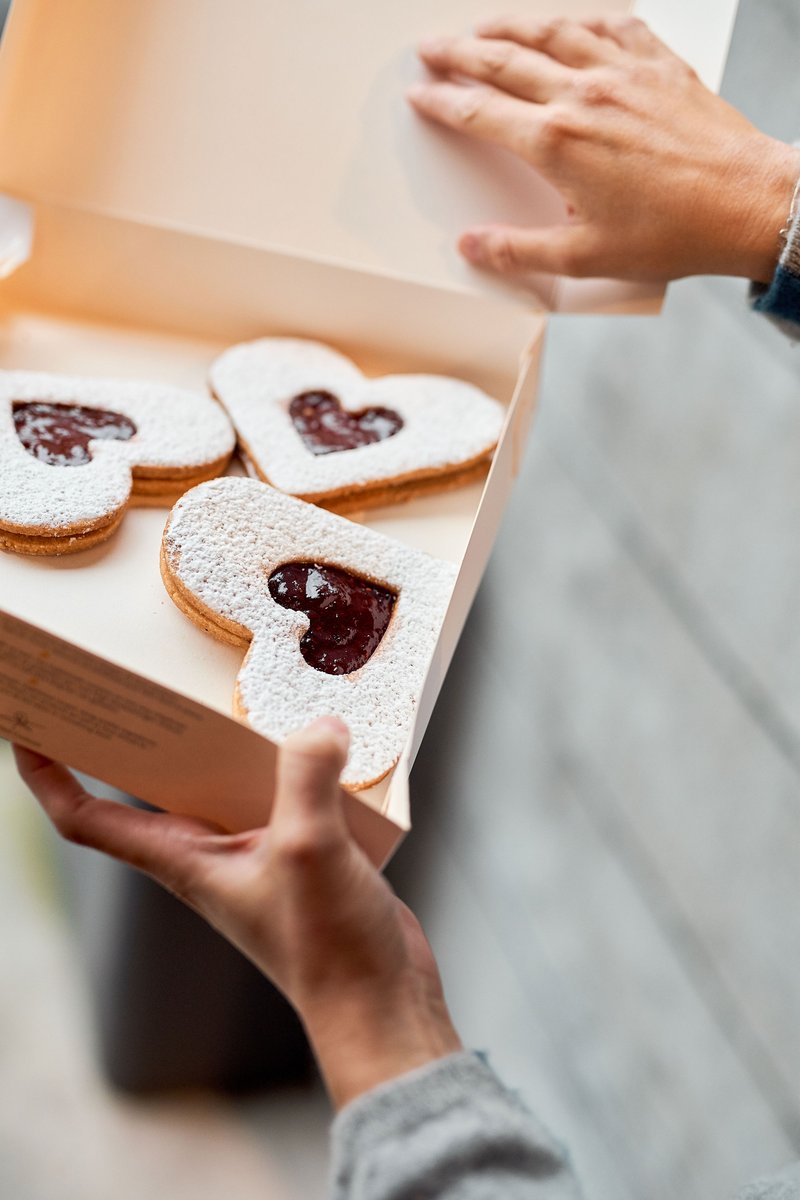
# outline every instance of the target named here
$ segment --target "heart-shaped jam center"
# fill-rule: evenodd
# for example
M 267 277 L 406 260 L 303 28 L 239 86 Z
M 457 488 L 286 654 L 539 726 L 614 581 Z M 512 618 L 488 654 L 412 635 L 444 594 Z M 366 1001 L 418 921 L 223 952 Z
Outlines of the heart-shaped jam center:
M 317 670 L 334 675 L 348 674 L 357 670 L 369 660 L 386 632 L 397 597 L 393 592 L 339 568 L 307 562 L 291 562 L 271 572 L 268 585 L 271 596 L 280 606 L 307 614 L 310 620 L 310 627 L 300 640 L 300 651 L 306 662 Z
M 96 439 L 128 440 L 137 432 L 135 424 L 122 414 L 78 405 L 33 401 L 13 403 L 13 417 L 17 436 L 25 449 L 40 462 L 60 466 L 80 466 L 92 461 L 88 443 Z
M 344 410 L 336 396 L 326 391 L 309 391 L 294 397 L 289 406 L 289 415 L 305 446 L 313 455 L 321 455 L 354 449 L 390 438 L 402 428 L 403 420 L 396 411 L 383 407 L 371 407 L 355 414 Z

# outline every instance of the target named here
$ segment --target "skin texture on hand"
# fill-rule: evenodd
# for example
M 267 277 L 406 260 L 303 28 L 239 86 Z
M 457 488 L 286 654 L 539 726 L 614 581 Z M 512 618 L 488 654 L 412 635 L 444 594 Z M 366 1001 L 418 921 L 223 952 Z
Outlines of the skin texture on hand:
M 522 16 L 486 21 L 473 36 L 438 38 L 424 42 L 418 52 L 436 78 L 411 87 L 408 97 L 419 114 L 462 133 L 501 146 L 530 164 L 560 191 L 568 207 L 569 222 L 546 229 L 487 225 L 465 231 L 458 246 L 471 263 L 511 276 L 537 272 L 661 282 L 697 273 L 739 275 L 766 282 L 772 277 L 800 166 L 799 151 L 767 136 L 702 84 L 695 73 L 636 18 L 537 21 Z
M 233 836 L 206 822 L 167 814 L 145 812 L 87 795 L 68 770 L 31 751 L 14 747 L 20 774 L 64 838 L 109 854 L 148 873 L 202 915 L 260 968 L 290 1000 L 303 1020 L 333 1100 L 338 1108 L 368 1089 L 462 1047 L 449 1018 L 435 961 L 419 924 L 351 838 L 342 811 L 338 781 L 347 756 L 348 730 L 338 720 L 324 719 L 286 740 L 279 751 L 275 799 L 270 826 Z

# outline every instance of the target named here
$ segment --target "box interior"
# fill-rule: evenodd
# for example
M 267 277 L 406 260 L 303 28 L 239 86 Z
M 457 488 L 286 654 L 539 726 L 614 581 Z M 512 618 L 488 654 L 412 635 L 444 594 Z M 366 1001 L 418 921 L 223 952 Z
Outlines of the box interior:
M 309 260 L 297 261 L 257 249 L 100 216 L 43 206 L 37 209 L 34 254 L 0 289 L 0 366 L 9 369 L 40 369 L 69 374 L 150 378 L 205 390 L 209 363 L 232 341 L 275 333 L 318 337 L 351 354 L 367 374 L 428 370 L 465 377 L 509 404 L 519 384 L 521 358 L 537 343 L 544 321 L 496 299 L 470 297 Z M 0 600 L 3 610 L 220 713 L 228 714 L 243 653 L 206 635 L 175 608 L 164 591 L 157 555 L 166 513 L 159 509 L 130 509 L 118 532 L 108 543 L 79 555 L 53 559 L 0 555 Z M 463 566 L 486 485 L 477 485 L 351 516 L 390 536 Z M 359 797 L 399 820 L 408 798 L 387 780 Z M 437 693 L 450 653 L 441 656 L 428 688 Z M 477 558 L 461 585 L 474 591 L 481 573 Z M 489 554 L 490 532 L 474 544 L 472 553 Z

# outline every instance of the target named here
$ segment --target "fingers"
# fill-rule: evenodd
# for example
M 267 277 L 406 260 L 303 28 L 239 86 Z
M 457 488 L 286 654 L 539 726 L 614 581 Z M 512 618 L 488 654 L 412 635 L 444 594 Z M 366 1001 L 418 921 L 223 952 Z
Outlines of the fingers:
M 547 21 L 515 16 L 509 16 L 486 21 L 479 25 L 477 31 L 481 37 L 511 41 L 539 52 L 569 67 L 582 68 L 609 63 L 619 58 L 619 48 L 612 40 L 599 36 L 585 25 L 565 18 L 555 18 Z
M 633 17 L 597 17 L 578 22 L 598 37 L 611 40 L 624 50 L 641 57 L 654 57 L 672 54 L 668 48 L 648 27 L 641 19 Z
M 528 155 L 531 139 L 537 120 L 537 108 L 524 101 L 487 86 L 466 86 L 448 82 L 416 83 L 407 93 L 408 98 L 418 112 L 454 130 L 472 135 L 506 148 L 524 157 Z
M 32 751 L 15 745 L 14 752 L 20 775 L 40 803 L 60 834 L 68 840 L 106 853 L 153 876 L 175 893 L 187 897 L 192 892 L 199 866 L 203 839 L 219 831 L 205 822 L 142 811 L 117 802 L 95 798 L 86 793 L 67 769 Z
M 531 229 L 501 226 L 486 226 L 465 231 L 459 242 L 459 249 L 473 265 L 494 271 L 505 276 L 522 276 L 537 272 L 551 274 L 586 275 L 594 273 L 589 234 L 584 225 L 565 225 Z
M 561 64 L 544 54 L 522 47 L 511 41 L 471 37 L 429 39 L 419 46 L 420 57 L 430 69 L 441 74 L 464 76 L 493 86 L 525 100 L 536 102 L 546 102 L 565 89 L 571 73 Z
M 275 799 L 271 824 L 272 837 L 276 841 L 284 840 L 308 845 L 335 840 L 346 840 L 347 832 L 340 801 L 339 778 L 347 760 L 349 733 L 346 726 L 336 718 L 322 718 L 303 730 L 288 737 L 280 748 L 277 766 Z
M 72 814 L 77 811 L 88 797 L 71 773 L 44 756 L 18 745 L 12 747 L 19 774 L 59 830 L 68 823 Z

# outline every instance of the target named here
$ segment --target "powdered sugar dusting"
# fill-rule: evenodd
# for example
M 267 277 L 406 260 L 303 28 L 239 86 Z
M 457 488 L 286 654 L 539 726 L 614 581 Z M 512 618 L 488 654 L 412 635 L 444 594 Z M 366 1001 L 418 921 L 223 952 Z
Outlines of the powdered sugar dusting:
M 143 468 L 165 473 L 203 467 L 231 453 L 235 437 L 223 409 L 207 395 L 156 383 L 108 379 L 68 377 L 38 372 L 0 371 L 0 526 L 10 530 L 59 532 L 94 524 L 118 510 L 130 497 L 132 468 Z M 129 441 L 94 439 L 90 445 L 92 461 L 80 466 L 59 467 L 40 462 L 24 449 L 15 432 L 13 417 L 14 401 L 37 401 L 80 405 L 117 412 L 129 418 L 138 429 Z
M 489 453 L 497 443 L 504 417 L 502 406 L 477 388 L 460 380 L 435 375 L 397 375 L 368 380 L 349 359 L 319 343 L 300 339 L 266 338 L 232 347 L 215 361 L 211 370 L 211 386 L 228 411 L 240 436 L 265 477 L 275 486 L 291 494 L 319 498 L 327 494 L 410 477 L 450 472 Z M 328 391 L 337 396 L 346 411 L 357 412 L 370 407 L 388 407 L 400 415 L 404 426 L 390 438 L 343 452 L 315 456 L 306 447 L 287 414 L 292 398 L 309 391 Z
M 208 610 L 252 632 L 253 640 L 238 678 L 238 697 L 252 727 L 277 742 L 318 716 L 335 714 L 352 729 L 352 749 L 342 782 L 357 789 L 381 778 L 396 763 L 410 731 L 416 701 L 437 640 L 455 580 L 456 568 L 320 509 L 287 496 L 256 480 L 229 477 L 202 484 L 186 493 L 172 510 L 165 534 L 165 559 L 169 574 Z M 297 644 L 309 625 L 307 616 L 276 605 L 267 590 L 270 572 L 290 561 L 314 561 L 336 566 L 389 587 L 398 594 L 390 624 L 376 651 L 363 667 L 348 675 L 326 675 L 305 663 Z

